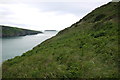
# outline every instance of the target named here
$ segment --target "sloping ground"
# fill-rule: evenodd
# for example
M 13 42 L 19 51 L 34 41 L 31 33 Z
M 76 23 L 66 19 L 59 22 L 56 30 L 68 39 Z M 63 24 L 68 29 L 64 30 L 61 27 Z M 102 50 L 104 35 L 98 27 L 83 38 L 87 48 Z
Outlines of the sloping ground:
M 118 30 L 119 32 L 118 25 L 118 18 L 117 20 L 118 14 L 118 4 L 120 4 L 120 3 L 108 3 L 108 4 L 98 8 L 93 11 L 86 16 L 81 20 L 74 24 L 72 26 L 61 31 L 55 36 L 52 38 L 47 40 L 41 44 L 35 47 L 31 50 L 25 53 L 21 56 L 18 56 L 12 59 L 8 60 L 3 63 L 3 78 L 118 78 L 120 75 L 118 71 L 118 63 L 119 59 L 118 54 Z
M 43 32 L 31 30 L 19 28 L 7 26 L 0 25 L 0 27 L 2 30 L 2 34 L 0 33 L 1 36 L 0 37 L 11 37 L 20 36 L 31 35 L 41 33 Z

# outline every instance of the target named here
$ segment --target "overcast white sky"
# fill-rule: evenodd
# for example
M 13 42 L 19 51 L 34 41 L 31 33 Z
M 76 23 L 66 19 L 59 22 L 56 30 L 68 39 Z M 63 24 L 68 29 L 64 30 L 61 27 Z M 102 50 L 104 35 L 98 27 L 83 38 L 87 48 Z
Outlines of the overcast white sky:
M 85 0 L 87 1 L 83 0 L 0 0 L 0 25 L 5 25 L 18 27 L 23 28 L 37 30 L 44 30 L 53 29 L 60 30 L 70 26 L 72 24 L 78 21 L 87 14 L 96 8 L 111 1 L 112 0 Z

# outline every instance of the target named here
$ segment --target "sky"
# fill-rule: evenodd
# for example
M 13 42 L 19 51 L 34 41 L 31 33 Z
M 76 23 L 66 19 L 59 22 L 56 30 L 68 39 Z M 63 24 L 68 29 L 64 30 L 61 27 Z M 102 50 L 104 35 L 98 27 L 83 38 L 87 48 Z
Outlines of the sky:
M 96 8 L 107 3 L 111 1 L 112 0 L 0 0 L 0 25 L 4 25 L 9 26 L 22 28 L 36 30 L 61 30 L 67 27 L 68 27 L 74 23 L 80 20 L 81 19 L 86 15 Z

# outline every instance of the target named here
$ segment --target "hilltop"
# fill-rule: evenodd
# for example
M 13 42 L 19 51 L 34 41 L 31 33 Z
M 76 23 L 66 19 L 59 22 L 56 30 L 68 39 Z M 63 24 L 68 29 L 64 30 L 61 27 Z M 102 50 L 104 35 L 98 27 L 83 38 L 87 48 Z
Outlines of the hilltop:
M 118 6 L 120 3 L 111 2 L 109 3 L 97 8 L 87 15 L 82 19 L 69 27 L 61 31 L 55 36 L 47 40 L 35 47 L 31 50 L 25 53 L 24 52 L 22 56 L 16 56 L 15 58 L 5 61 L 2 65 L 2 71 L 3 69 L 2 76 L 4 78 L 119 78 L 120 76 L 118 63 L 120 60 L 118 56 L 118 30 L 119 32 L 118 25 L 118 10 Z
M 6 26 L 0 25 L 0 27 L 2 30 L 2 36 L 0 33 L 1 36 L 0 37 L 11 37 L 22 36 L 31 35 L 41 33 L 43 32 L 39 31 L 25 29 L 14 27 Z

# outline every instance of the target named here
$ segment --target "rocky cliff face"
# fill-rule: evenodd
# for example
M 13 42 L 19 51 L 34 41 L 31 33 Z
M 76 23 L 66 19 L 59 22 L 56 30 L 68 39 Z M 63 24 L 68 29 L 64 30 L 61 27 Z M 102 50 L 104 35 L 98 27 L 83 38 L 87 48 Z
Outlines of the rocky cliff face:
M 18 28 L 14 27 L 4 26 L 0 25 L 0 27 L 2 30 L 2 34 L 0 33 L 1 36 L 0 37 L 11 37 L 20 36 L 31 35 L 41 33 L 43 32 L 31 30 Z

